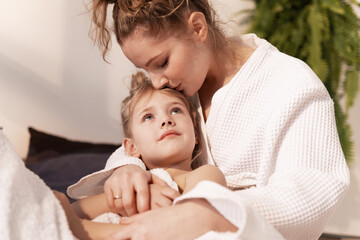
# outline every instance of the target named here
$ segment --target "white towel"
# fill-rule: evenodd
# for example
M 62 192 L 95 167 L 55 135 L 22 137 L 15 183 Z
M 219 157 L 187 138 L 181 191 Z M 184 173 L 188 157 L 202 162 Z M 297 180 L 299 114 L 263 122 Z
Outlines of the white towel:
M 65 214 L 58 200 L 52 192 L 39 177 L 25 167 L 23 161 L 15 152 L 7 139 L 0 129 L 0 184 L 1 188 L 0 199 L 0 238 L 3 240 L 26 240 L 30 239 L 45 240 L 69 240 L 76 239 L 72 234 L 69 228 Z

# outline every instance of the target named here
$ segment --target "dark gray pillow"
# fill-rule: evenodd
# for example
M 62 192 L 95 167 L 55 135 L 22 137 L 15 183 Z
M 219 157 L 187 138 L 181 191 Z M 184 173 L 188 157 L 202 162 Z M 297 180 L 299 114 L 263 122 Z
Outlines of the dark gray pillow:
M 26 167 L 37 174 L 51 189 L 56 190 L 62 192 L 66 194 L 67 187 L 75 183 L 82 177 L 99 170 L 103 169 L 110 154 L 100 153 L 74 153 L 72 154 L 67 154 L 49 158 L 44 161 L 36 162 L 25 162 Z

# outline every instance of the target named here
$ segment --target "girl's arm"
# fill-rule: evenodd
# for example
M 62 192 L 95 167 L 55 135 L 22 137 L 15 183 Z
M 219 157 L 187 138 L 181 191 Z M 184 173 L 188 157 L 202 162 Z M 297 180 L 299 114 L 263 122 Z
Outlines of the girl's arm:
M 72 208 L 76 214 L 78 216 L 83 219 L 87 219 L 90 220 L 104 213 L 111 212 L 116 213 L 123 216 L 120 212 L 110 208 L 106 201 L 106 195 L 104 193 L 81 199 L 76 201 L 71 204 Z M 153 209 L 161 207 L 170 206 L 175 198 L 179 196 L 180 194 L 169 186 L 159 178 L 155 176 L 152 176 L 153 182 L 149 187 L 150 197 L 151 195 L 150 201 L 151 209 Z M 122 200 L 117 201 L 122 203 Z
M 64 211 L 68 221 L 69 226 L 74 236 L 82 240 L 92 240 L 103 239 L 107 238 L 110 234 L 121 230 L 124 226 L 120 224 L 102 223 L 94 222 L 84 219 L 80 219 L 74 211 L 74 204 L 70 205 L 69 201 L 65 195 L 65 194 L 55 191 L 53 192 L 59 201 Z M 106 205 L 104 193 L 90 198 L 84 199 L 84 201 L 80 200 L 77 202 L 80 202 L 80 208 L 87 207 L 99 208 L 98 206 Z M 92 204 L 96 202 L 96 204 Z
M 217 183 L 225 187 L 226 187 L 226 180 L 223 174 L 220 170 L 220 169 L 215 166 L 211 165 L 204 165 L 194 170 L 190 173 L 187 175 L 186 180 L 185 186 L 183 190 L 183 194 L 186 193 L 195 187 L 198 183 L 202 181 L 207 180 Z
M 84 177 L 74 184 L 67 188 L 67 192 L 68 196 L 77 199 L 87 196 L 91 196 L 98 193 L 103 189 L 107 197 L 107 203 L 112 210 L 120 212 L 124 216 L 130 216 L 150 209 L 149 203 L 150 195 L 148 185 L 151 181 L 151 174 L 147 171 L 145 171 L 145 164 L 139 159 L 126 154 L 123 145 L 111 155 L 106 164 L 105 169 Z M 114 200 L 114 195 L 120 195 L 121 192 L 124 197 L 123 200 L 129 204 L 123 205 L 116 204 Z M 95 193 L 94 189 L 99 190 Z
M 112 212 L 108 206 L 106 202 L 106 197 L 104 193 L 82 199 L 76 201 L 71 204 L 71 206 L 73 210 L 79 218 L 91 220 L 100 215 L 107 212 Z

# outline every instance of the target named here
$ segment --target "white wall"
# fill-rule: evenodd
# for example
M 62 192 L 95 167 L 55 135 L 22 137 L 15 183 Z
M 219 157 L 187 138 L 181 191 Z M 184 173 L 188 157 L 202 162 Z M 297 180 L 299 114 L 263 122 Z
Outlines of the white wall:
M 352 108 L 349 113 L 349 122 L 351 126 L 353 131 L 353 135 L 355 154 L 354 161 L 348 166 L 350 167 L 351 181 L 350 188 L 344 200 L 340 204 L 339 208 L 337 210 L 326 228 L 327 232 L 337 233 L 352 234 L 360 236 L 360 124 L 360 97 L 358 93 L 355 105 Z
M 121 127 L 119 120 L 119 105 L 122 99 L 127 93 L 127 89 L 123 85 L 124 78 L 134 71 L 133 65 L 123 57 L 119 47 L 115 44 L 110 57 L 111 65 L 105 63 L 100 56 L 98 49 L 94 47 L 87 34 L 89 23 L 88 15 L 84 14 L 85 9 L 82 1 L 57 1 L 35 0 L 31 1 L 23 0 L 2 2 L 0 12 L 0 125 L 11 140 L 20 155 L 25 157 L 28 139 L 27 126 L 32 126 L 52 133 L 56 133 L 67 137 L 82 140 L 117 142 L 121 142 L 122 138 Z
M 119 113 L 121 100 L 128 94 L 124 81 L 135 69 L 129 61 L 125 58 L 115 42 L 109 58 L 112 64 L 107 64 L 103 61 L 97 48 L 93 46 L 87 35 L 89 20 L 84 11 L 83 1 L 64 0 L 60 1 L 32 0 L 18 0 L 16 1 L 3 1 L 0 10 L 0 124 L 20 155 L 24 157 L 27 152 L 28 136 L 27 127 L 32 126 L 45 131 L 74 139 L 101 142 L 121 142 L 122 136 Z M 350 120 L 354 133 L 354 139 L 356 146 L 356 158 L 351 167 L 352 186 L 348 194 L 329 224 L 326 230 L 335 233 L 360 234 L 360 190 L 359 186 L 360 174 L 360 129 L 358 124 L 360 119 L 360 96 L 350 112 Z M 213 0 L 214 4 L 222 18 L 226 20 L 233 17 L 235 12 L 243 8 L 252 6 L 252 1 L 230 0 L 225 1 Z M 229 24 L 234 27 L 234 23 Z

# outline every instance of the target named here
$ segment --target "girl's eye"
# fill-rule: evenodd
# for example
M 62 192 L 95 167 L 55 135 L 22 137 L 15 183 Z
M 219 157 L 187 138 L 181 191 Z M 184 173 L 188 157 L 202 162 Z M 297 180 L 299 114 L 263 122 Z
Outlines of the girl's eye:
M 147 121 L 152 119 L 153 117 L 154 116 L 150 114 L 146 114 L 143 118 L 143 121 Z
M 171 114 L 178 114 L 182 112 L 180 108 L 174 108 L 173 110 L 172 108 Z

